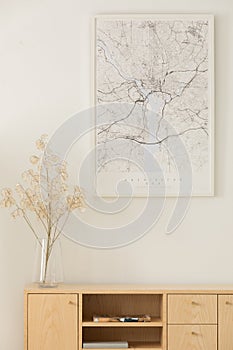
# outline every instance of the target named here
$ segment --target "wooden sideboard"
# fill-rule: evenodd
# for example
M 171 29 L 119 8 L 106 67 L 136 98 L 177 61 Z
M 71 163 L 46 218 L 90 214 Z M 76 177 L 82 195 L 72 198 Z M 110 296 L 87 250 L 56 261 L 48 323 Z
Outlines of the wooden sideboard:
M 233 350 L 233 285 L 220 286 L 202 285 L 112 285 L 64 285 L 52 289 L 39 288 L 35 285 L 30 286 L 25 289 L 25 350 L 83 350 L 83 342 L 90 341 L 128 341 L 130 349 L 139 350 Z M 107 315 L 125 315 L 148 314 L 152 317 L 151 322 L 124 322 L 93 322 L 93 315 Z

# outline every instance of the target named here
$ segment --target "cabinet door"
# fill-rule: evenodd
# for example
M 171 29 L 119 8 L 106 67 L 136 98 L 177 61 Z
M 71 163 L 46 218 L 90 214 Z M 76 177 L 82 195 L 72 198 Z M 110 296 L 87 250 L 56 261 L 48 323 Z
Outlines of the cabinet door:
M 28 294 L 28 345 L 27 350 L 77 350 L 78 338 L 78 315 L 77 294 Z
M 219 322 L 218 333 L 219 350 L 233 350 L 233 336 L 232 332 L 233 328 L 233 295 L 219 295 L 218 298 L 218 304 Z

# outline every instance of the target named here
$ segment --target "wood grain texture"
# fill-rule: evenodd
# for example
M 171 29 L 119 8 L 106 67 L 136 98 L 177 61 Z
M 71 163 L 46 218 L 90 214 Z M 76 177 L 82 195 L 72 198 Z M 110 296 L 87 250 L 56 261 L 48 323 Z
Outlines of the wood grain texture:
M 152 318 L 151 322 L 82 322 L 82 326 L 85 327 L 128 327 L 134 327 L 138 328 L 142 327 L 162 327 L 164 324 L 159 317 L 157 320 L 156 318 Z
M 73 294 L 28 294 L 28 350 L 78 350 L 78 314 L 77 295 Z
M 233 337 L 232 333 L 233 329 L 233 295 L 221 295 L 219 296 L 218 297 L 218 326 L 219 324 L 218 331 L 218 350 L 233 350 Z
M 161 307 L 161 311 L 162 319 L 164 323 L 163 324 L 162 332 L 161 343 L 162 349 L 167 349 L 167 296 L 165 293 L 162 298 Z
M 168 325 L 168 350 L 217 350 L 217 325 Z
M 143 344 L 140 342 L 130 342 L 129 344 L 129 348 L 131 349 L 135 349 L 146 350 L 151 349 L 162 350 L 162 348 L 159 341 L 158 343 L 155 342 L 143 342 Z
M 203 294 L 233 294 L 233 284 L 197 284 L 191 285 L 182 284 L 178 285 L 174 284 L 167 284 L 163 285 L 155 284 L 93 284 L 61 284 L 55 289 L 47 289 L 42 292 L 45 293 L 59 293 L 84 293 L 89 294 L 94 293 L 103 294 L 110 293 L 108 294 L 115 293 L 123 294 L 127 293 L 138 294 L 144 293 L 151 294 L 159 293 L 157 294 L 169 294 L 173 293 L 182 294 L 192 293 Z M 29 293 L 41 293 L 41 288 L 39 288 L 37 284 L 31 284 L 25 288 L 25 291 Z
M 168 295 L 168 323 L 171 324 L 217 324 L 217 295 Z

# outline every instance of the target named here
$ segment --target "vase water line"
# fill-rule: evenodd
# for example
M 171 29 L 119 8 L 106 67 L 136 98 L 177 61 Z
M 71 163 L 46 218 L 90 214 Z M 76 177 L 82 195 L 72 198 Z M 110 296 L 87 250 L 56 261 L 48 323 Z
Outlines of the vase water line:
M 46 238 L 42 238 L 37 244 L 36 248 L 35 261 L 34 271 L 33 282 L 38 283 L 42 287 L 56 287 L 59 283 L 63 282 L 63 269 L 62 262 L 61 243 L 59 238 L 51 246 L 51 242 Z

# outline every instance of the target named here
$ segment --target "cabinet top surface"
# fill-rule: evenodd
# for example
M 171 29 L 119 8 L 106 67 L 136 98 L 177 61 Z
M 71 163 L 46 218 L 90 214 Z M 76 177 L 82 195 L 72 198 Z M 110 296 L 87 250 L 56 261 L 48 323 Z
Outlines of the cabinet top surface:
M 92 293 L 146 293 L 184 293 L 205 293 L 210 294 L 211 292 L 221 294 L 229 293 L 233 293 L 233 284 L 167 284 L 103 284 L 60 284 L 55 288 L 46 288 L 40 287 L 36 284 L 32 284 L 25 287 L 25 293 Z

